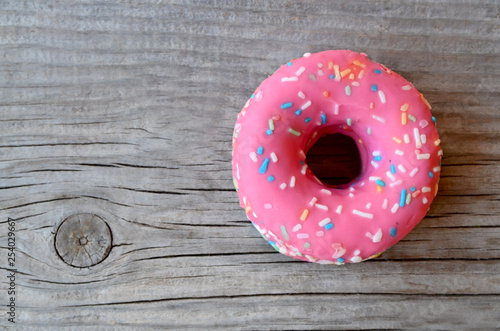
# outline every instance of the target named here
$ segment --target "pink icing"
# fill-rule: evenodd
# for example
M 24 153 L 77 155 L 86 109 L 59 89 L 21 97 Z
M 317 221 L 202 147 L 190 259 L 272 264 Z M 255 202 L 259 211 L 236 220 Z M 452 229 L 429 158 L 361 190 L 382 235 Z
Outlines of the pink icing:
M 282 66 L 259 86 L 238 116 L 233 137 L 233 178 L 241 203 L 249 219 L 270 244 L 281 253 L 307 261 L 322 263 L 339 263 L 358 262 L 375 256 L 395 244 L 411 231 L 425 215 L 437 191 L 442 151 L 439 146 L 440 140 L 427 101 L 408 81 L 382 65 L 368 59 L 366 55 L 344 50 L 337 50 L 305 55 Z M 329 187 L 319 181 L 308 168 L 304 157 L 308 150 L 323 133 L 341 133 L 352 137 L 357 142 L 362 161 L 362 174 L 355 182 L 339 188 Z

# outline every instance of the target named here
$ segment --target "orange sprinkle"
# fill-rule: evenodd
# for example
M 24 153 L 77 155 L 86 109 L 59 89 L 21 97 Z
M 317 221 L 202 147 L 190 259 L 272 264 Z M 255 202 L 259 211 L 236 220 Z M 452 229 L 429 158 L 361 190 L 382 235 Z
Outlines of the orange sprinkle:
M 350 72 L 351 74 L 351 69 L 346 69 L 344 70 L 340 73 L 340 74 L 342 78 L 343 78 L 349 74 Z
M 398 138 L 397 137 L 393 137 L 393 139 L 396 143 L 401 144 L 402 141 Z
M 378 192 L 382 192 L 382 187 L 379 185 L 377 185 L 377 190 Z
M 364 64 L 357 60 L 354 60 L 353 63 L 354 65 L 359 66 L 364 68 L 365 66 Z
M 406 125 L 407 123 L 407 116 L 406 112 L 403 112 L 401 115 L 401 119 L 402 125 Z
M 327 65 L 328 69 L 333 70 L 333 62 L 330 61 L 330 63 L 329 61 Z
M 323 94 L 326 98 L 330 97 L 330 92 L 328 91 L 324 91 Z
M 410 105 L 406 103 L 402 105 L 400 109 L 400 110 L 404 112 L 408 110 L 409 106 Z
M 415 198 L 419 196 L 421 192 L 422 191 L 418 190 L 412 193 L 412 197 Z
M 374 109 L 375 107 L 374 103 L 370 103 L 370 109 Z
M 307 218 L 309 214 L 309 210 L 307 209 L 305 209 L 302 213 L 300 217 L 300 218 L 301 221 L 305 221 Z
M 422 100 L 427 106 L 430 110 L 431 108 L 431 106 L 425 98 L 421 92 L 420 95 L 420 96 Z

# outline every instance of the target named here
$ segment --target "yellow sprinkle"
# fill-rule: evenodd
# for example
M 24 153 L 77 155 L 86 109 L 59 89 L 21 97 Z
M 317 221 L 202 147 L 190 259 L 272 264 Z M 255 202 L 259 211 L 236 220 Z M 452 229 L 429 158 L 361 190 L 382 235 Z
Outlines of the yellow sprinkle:
M 335 76 L 335 81 L 338 81 L 336 82 L 340 81 L 341 77 L 339 70 L 339 66 L 338 65 L 334 65 L 333 68 L 334 68 Z
M 329 61 L 327 65 L 328 69 L 333 70 L 333 62 L 330 61 L 330 63 Z
M 359 66 L 364 68 L 365 66 L 364 64 L 357 60 L 354 60 L 353 63 L 354 65 Z
M 359 138 L 358 137 L 358 142 L 361 144 L 363 144 L 363 141 Z
M 403 104 L 400 109 L 400 110 L 404 112 L 408 110 L 409 106 L 409 104 L 405 103 L 407 104 Z
M 382 187 L 379 185 L 377 185 L 377 190 L 378 192 L 382 192 Z
M 358 79 L 361 79 L 364 75 L 365 71 L 364 73 L 364 70 L 361 70 L 358 76 Z
M 246 206 L 248 207 L 245 207 L 245 211 L 247 214 L 251 211 L 251 207 L 250 206 Z
M 401 119 L 402 125 L 406 125 L 407 123 L 407 117 L 405 112 L 404 111 L 401 115 Z
M 350 72 L 351 74 L 351 69 L 346 69 L 344 70 L 340 73 L 340 74 L 342 78 L 343 78 L 349 74 Z
M 354 80 L 355 76 L 352 72 L 349 76 L 350 81 L 351 80 Z
M 305 221 L 307 218 L 309 214 L 309 210 L 307 209 L 305 209 L 302 213 L 300 217 L 300 218 L 301 221 Z
M 393 137 L 393 139 L 396 143 L 401 144 L 402 141 L 398 138 L 397 137 Z

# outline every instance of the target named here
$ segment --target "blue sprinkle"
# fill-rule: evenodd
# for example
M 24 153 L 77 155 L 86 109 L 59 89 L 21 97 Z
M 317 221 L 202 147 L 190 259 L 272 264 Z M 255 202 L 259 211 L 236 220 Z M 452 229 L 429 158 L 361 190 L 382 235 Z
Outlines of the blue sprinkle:
M 376 90 L 377 92 L 377 85 L 373 84 L 375 85 L 372 85 L 371 90 L 375 92 Z
M 288 62 L 287 65 L 288 66 L 290 67 L 292 64 L 292 62 Z
M 390 169 L 391 169 L 391 173 L 394 174 L 396 173 L 396 169 L 394 165 L 395 164 L 391 164 Z
M 273 182 L 275 179 L 273 176 L 269 176 L 268 179 L 269 182 Z
M 266 131 L 267 135 L 271 135 L 273 132 L 273 131 L 269 129 Z
M 429 175 L 432 179 L 434 176 L 432 172 L 429 172 Z
M 334 79 L 335 77 L 335 75 L 334 74 L 330 74 L 329 78 L 330 76 L 330 79 Z
M 251 97 L 252 100 L 255 96 L 255 94 L 252 94 Z
M 338 258 L 337 261 L 339 262 L 343 262 L 346 260 L 342 258 Z
M 309 117 L 305 119 L 305 123 L 307 123 L 311 121 L 311 118 Z
M 378 74 L 381 74 L 383 72 L 381 70 L 377 69 L 375 69 L 374 72 Z
M 432 121 L 435 123 L 436 123 L 436 119 L 433 115 L 432 117 Z
M 275 245 L 277 244 L 273 241 L 268 241 L 269 244 L 274 246 Z
M 410 189 L 413 193 L 416 189 L 415 187 L 411 187 Z
M 264 174 L 267 170 L 267 169 L 269 162 L 269 158 L 266 158 L 263 162 L 260 168 L 259 167 L 259 172 L 260 174 Z
M 389 231 L 391 236 L 391 237 L 395 237 L 396 235 L 396 231 L 398 230 L 394 227 L 392 227 L 392 229 L 391 227 Z
M 263 147 L 261 146 L 259 146 L 257 150 L 257 154 L 260 155 L 264 154 L 263 153 Z
M 327 231 L 328 230 L 333 228 L 333 224 L 331 223 L 326 224 L 324 227 Z
M 386 183 L 379 179 L 377 179 L 376 182 L 376 184 L 381 186 L 384 187 L 386 186 Z
M 301 165 L 304 165 L 304 161 L 302 159 L 300 162 Z
M 301 114 L 302 112 L 301 108 L 300 110 L 299 108 L 295 113 L 297 116 Z
M 292 107 L 292 102 L 287 102 L 289 103 L 285 103 L 281 105 L 281 109 L 286 109 Z
M 400 201 L 399 205 L 400 207 L 404 207 L 406 199 L 406 193 L 407 193 L 406 189 L 401 190 Z
M 383 158 L 379 155 L 380 156 L 375 156 L 373 160 L 376 161 L 381 161 L 382 159 Z
M 321 116 L 322 124 L 325 124 L 326 122 L 326 115 L 324 114 L 319 115 Z

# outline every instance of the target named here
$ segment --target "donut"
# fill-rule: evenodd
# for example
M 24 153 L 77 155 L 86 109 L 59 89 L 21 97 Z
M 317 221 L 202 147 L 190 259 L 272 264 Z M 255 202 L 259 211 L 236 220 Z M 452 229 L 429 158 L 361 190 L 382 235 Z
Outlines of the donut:
M 393 71 L 369 59 L 366 54 L 345 50 L 331 50 L 313 54 L 308 53 L 283 65 L 257 88 L 238 115 L 233 134 L 232 170 L 234 186 L 247 217 L 264 238 L 280 253 L 305 261 L 326 264 L 356 263 L 378 256 L 406 236 L 424 217 L 437 193 L 442 151 L 430 105 L 412 84 Z M 307 163 L 306 154 L 319 138 L 326 134 L 343 134 L 355 140 L 361 158 L 361 174 L 350 183 L 336 187 L 325 184 L 314 175 Z

